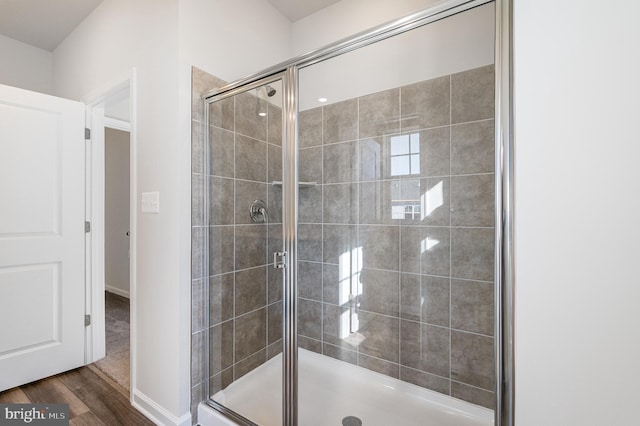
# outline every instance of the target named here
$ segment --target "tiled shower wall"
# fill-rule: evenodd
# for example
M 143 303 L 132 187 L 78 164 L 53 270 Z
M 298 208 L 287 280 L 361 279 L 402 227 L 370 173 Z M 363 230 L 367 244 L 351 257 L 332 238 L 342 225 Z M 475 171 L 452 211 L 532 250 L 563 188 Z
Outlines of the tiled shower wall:
M 493 309 L 494 281 L 494 66 L 487 66 L 300 112 L 300 180 L 318 184 L 299 188 L 299 332 L 302 347 L 446 394 L 493 408 L 494 364 L 494 320 Z
M 281 189 L 267 183 L 281 178 L 281 110 L 250 92 L 211 105 L 209 127 L 205 130 L 201 92 L 222 86 L 224 82 L 194 67 L 192 78 L 192 363 L 192 414 L 196 410 L 198 402 L 205 399 L 204 382 L 209 379 L 209 394 L 214 394 L 279 352 L 281 345 L 281 309 L 280 272 L 269 267 L 273 258 L 267 254 L 281 249 Z M 254 223 L 249 216 L 249 206 L 254 199 L 268 202 L 268 223 Z M 210 138 L 209 156 L 205 157 L 203 131 L 208 131 Z M 204 358 L 207 333 L 209 340 L 209 373 Z M 210 202 L 207 212 L 205 201 L 207 196 Z M 208 304 L 209 322 L 205 319 Z M 209 297 L 206 301 L 207 282 Z
M 305 111 L 300 114 L 300 180 L 317 184 L 300 187 L 299 266 L 299 333 L 302 347 L 484 406 L 493 406 L 493 214 L 494 108 L 493 65 Z M 203 383 L 209 378 L 211 395 L 281 350 L 281 274 L 270 267 L 272 252 L 281 249 L 281 188 L 270 183 L 281 178 L 281 111 L 250 93 L 214 105 L 210 122 L 211 156 L 204 159 L 202 111 L 199 95 L 202 91 L 221 86 L 223 82 L 195 68 L 193 74 L 193 268 L 192 409 L 204 398 Z M 252 224 L 247 209 L 254 198 L 268 202 L 269 225 Z M 203 347 L 207 331 L 210 339 L 210 377 L 204 370 Z M 209 274 L 210 324 L 205 324 L 205 284 Z M 204 212 L 205 181 L 210 183 L 210 211 Z M 206 236 L 210 238 L 209 271 L 204 271 Z M 268 116 L 255 120 L 265 107 Z M 211 220 L 208 228 L 204 226 L 207 213 Z M 408 151 L 396 147 L 408 143 Z
M 192 119 L 191 123 L 192 181 L 192 265 L 191 269 L 192 283 L 191 291 L 192 301 L 191 374 L 191 411 L 194 425 L 197 421 L 197 404 L 206 399 L 204 383 L 207 379 L 204 346 L 206 341 L 205 334 L 208 329 L 205 312 L 206 308 L 206 288 L 208 271 L 205 271 L 206 241 L 205 213 L 204 209 L 205 203 L 205 180 L 208 176 L 205 172 L 205 153 L 203 133 L 204 127 L 203 105 L 200 96 L 203 91 L 216 87 L 221 87 L 224 82 L 194 67 L 192 71 Z

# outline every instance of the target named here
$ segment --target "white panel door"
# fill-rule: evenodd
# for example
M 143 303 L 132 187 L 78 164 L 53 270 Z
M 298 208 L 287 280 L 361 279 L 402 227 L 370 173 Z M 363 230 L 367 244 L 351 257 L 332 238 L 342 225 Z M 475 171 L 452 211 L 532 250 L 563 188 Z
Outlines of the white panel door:
M 85 293 L 85 237 L 84 230 L 85 190 L 85 155 L 84 128 L 85 106 L 80 103 L 11 87 L 0 85 L 0 391 L 84 365 L 85 359 L 84 301 Z

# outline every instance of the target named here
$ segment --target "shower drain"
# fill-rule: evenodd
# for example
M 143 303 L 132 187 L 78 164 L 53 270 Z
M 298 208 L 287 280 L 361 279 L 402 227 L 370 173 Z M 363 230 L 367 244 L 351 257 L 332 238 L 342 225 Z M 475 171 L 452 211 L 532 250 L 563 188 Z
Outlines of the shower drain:
M 342 424 L 344 426 L 360 426 L 362 425 L 362 421 L 358 417 L 352 416 L 348 416 L 344 418 L 343 417 Z

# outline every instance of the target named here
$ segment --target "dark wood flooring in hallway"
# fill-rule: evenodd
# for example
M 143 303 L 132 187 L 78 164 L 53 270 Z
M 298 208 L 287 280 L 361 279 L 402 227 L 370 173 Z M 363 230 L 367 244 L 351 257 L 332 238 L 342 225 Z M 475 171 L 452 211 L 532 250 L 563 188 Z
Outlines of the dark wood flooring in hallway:
M 94 367 L 88 366 L 73 370 L 0 393 L 0 403 L 62 403 L 69 404 L 70 425 L 76 426 L 125 425 L 153 425 L 153 423 L 132 407 L 125 390 Z
M 127 299 L 108 293 L 106 293 L 106 324 L 107 356 L 96 363 L 9 390 L 0 393 L 0 403 L 62 403 L 69 404 L 70 426 L 133 425 L 154 425 L 131 405 L 129 399 L 129 344 L 129 304 Z

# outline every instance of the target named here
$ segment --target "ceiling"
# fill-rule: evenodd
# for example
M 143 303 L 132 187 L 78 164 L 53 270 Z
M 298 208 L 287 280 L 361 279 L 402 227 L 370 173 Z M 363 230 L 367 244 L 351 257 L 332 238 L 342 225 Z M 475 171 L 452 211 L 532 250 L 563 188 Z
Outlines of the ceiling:
M 22 42 L 52 52 L 103 0 L 0 0 L 0 34 Z
M 51 52 L 104 0 L 0 0 L 0 34 L 22 42 Z M 340 0 L 267 0 L 293 23 Z
M 338 2 L 339 0 L 268 0 L 271 4 L 292 22 L 295 22 L 324 8 Z

